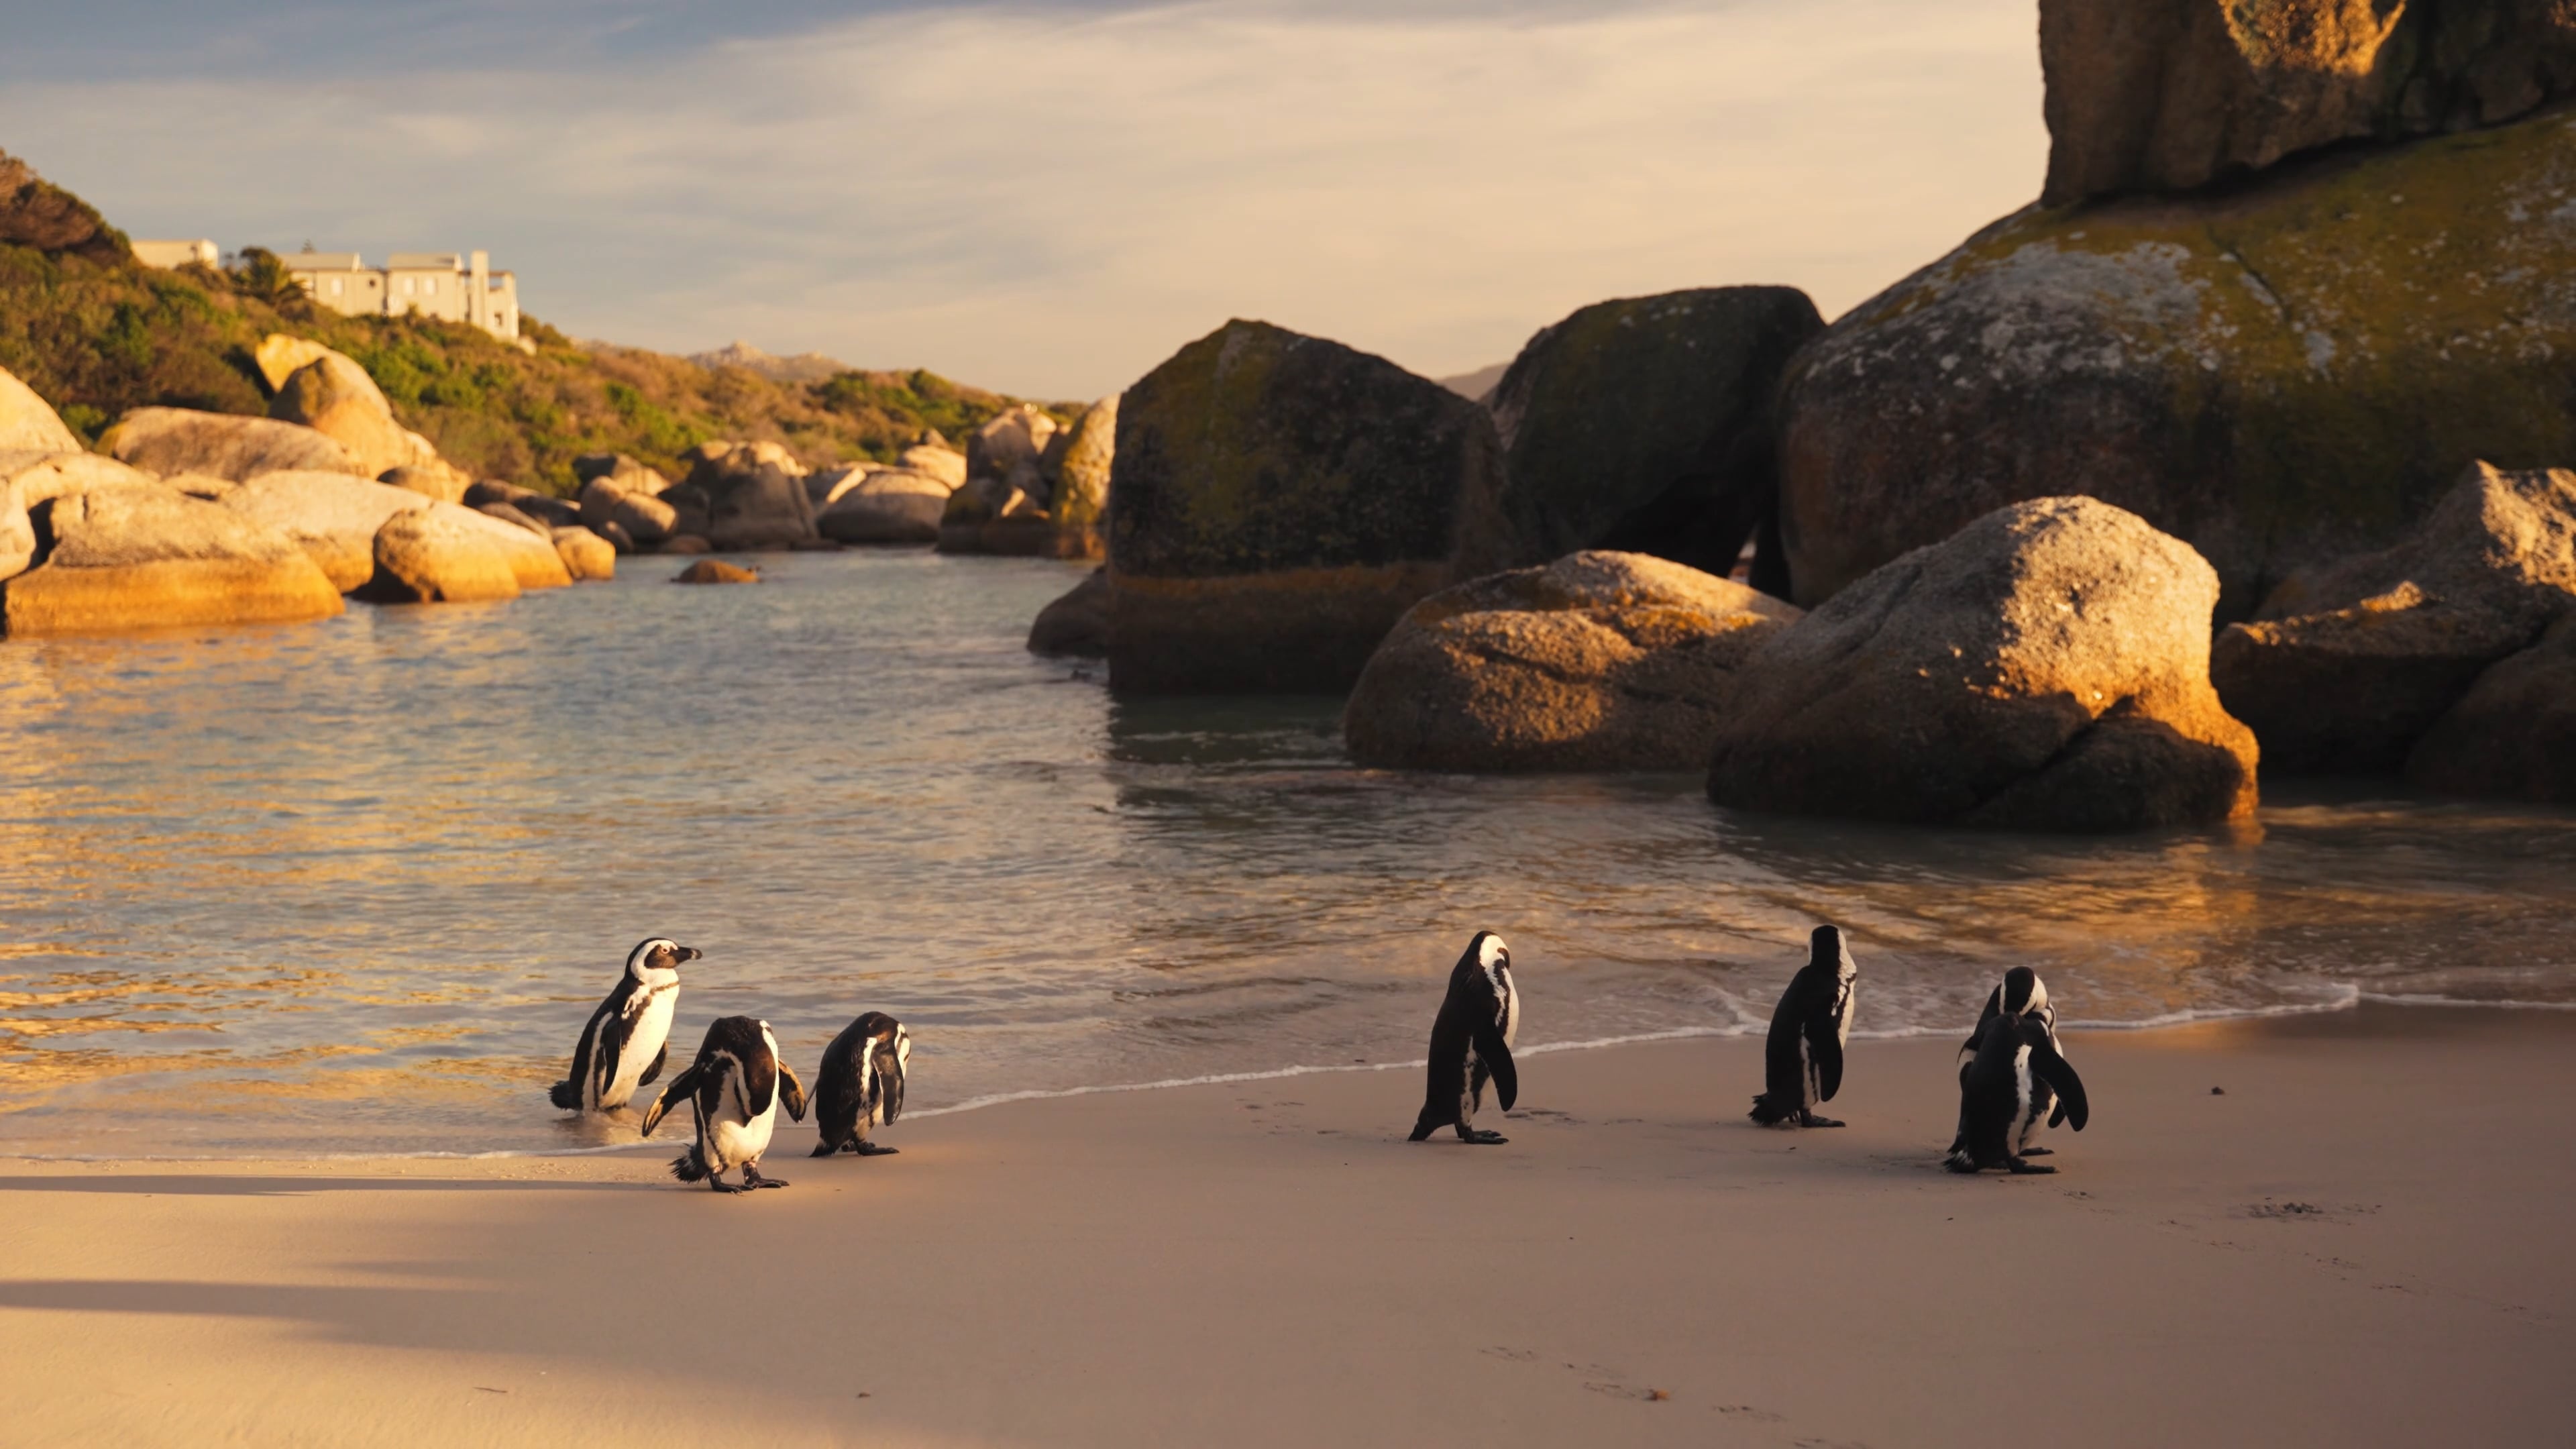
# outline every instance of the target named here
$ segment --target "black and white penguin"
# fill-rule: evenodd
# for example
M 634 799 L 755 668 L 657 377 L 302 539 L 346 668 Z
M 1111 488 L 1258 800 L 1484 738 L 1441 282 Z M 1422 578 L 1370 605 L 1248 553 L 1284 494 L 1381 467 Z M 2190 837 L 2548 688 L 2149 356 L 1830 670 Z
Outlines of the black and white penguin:
M 2065 1120 L 2079 1133 L 2088 1123 L 2088 1106 L 2081 1080 L 2055 1047 L 2050 1027 L 2033 1011 L 2014 1015 L 2000 1014 L 1982 1030 L 1978 1051 L 1961 1075 L 1961 1139 L 1945 1162 L 1952 1172 L 1969 1173 L 2001 1166 L 2016 1174 L 2053 1174 L 2055 1167 L 2027 1162 L 2017 1148 L 2019 1134 L 2043 1110 L 2035 1106 L 2037 1087 L 2043 1083 L 2054 1090 Z
M 1463 1142 L 1495 1146 L 1508 1140 L 1498 1132 L 1471 1128 L 1487 1080 L 1492 1079 L 1500 1109 L 1509 1111 L 1517 1099 L 1517 1074 L 1510 1050 L 1520 1018 L 1516 986 L 1511 978 L 1509 950 L 1500 936 L 1481 931 L 1473 937 L 1453 970 L 1430 1036 L 1426 1100 L 1408 1140 L 1422 1142 L 1441 1126 L 1453 1126 Z
M 2029 1015 L 2046 1026 L 2050 1045 L 2061 1057 L 2065 1054 L 2054 1030 L 2056 1014 L 2043 982 L 2032 968 L 2016 967 L 2008 970 L 1998 987 L 1991 992 L 1976 1026 L 1958 1054 L 1962 1083 L 1981 1046 L 1986 1032 L 1998 1019 Z M 2012 1141 L 2018 1155 L 2025 1157 L 2051 1155 L 2052 1149 L 2032 1145 L 2044 1116 L 2051 1128 L 2064 1122 L 2065 1113 L 2053 1088 L 2044 1079 L 2034 1081 L 2028 1115 L 2016 1128 Z M 1965 1148 L 1968 1128 L 1964 1114 L 1950 1151 L 1954 1155 Z
M 600 1112 L 626 1106 L 639 1088 L 656 1081 L 664 1065 L 669 1031 L 679 995 L 679 964 L 701 958 L 701 952 L 664 938 L 649 938 L 629 953 L 623 974 L 587 1022 L 575 1050 L 568 1078 L 549 1089 L 553 1105 L 564 1110 Z
M 1852 1016 L 1857 968 L 1837 927 L 1823 924 L 1811 932 L 1810 962 L 1795 974 L 1776 1006 L 1765 1045 L 1766 1091 L 1756 1096 L 1749 1117 L 1756 1123 L 1768 1126 L 1841 1127 L 1845 1123 L 1816 1115 L 1814 1108 L 1838 1093 Z
M 640 1127 L 648 1137 L 676 1102 L 690 1100 L 696 1113 L 696 1141 L 671 1163 L 671 1173 L 682 1182 L 708 1181 L 713 1190 L 726 1193 L 787 1186 L 783 1180 L 761 1177 L 755 1164 L 769 1146 L 778 1107 L 784 1102 L 791 1119 L 802 1122 L 807 1107 L 804 1089 L 780 1055 L 767 1022 L 737 1015 L 712 1022 L 691 1066 L 671 1081 L 647 1112 Z M 737 1165 L 743 1170 L 740 1188 L 723 1182 L 722 1173 Z
M 899 1150 L 870 1141 L 870 1128 L 896 1121 L 903 1109 L 910 1044 L 908 1031 L 890 1015 L 871 1011 L 860 1016 L 830 1043 L 822 1058 L 815 1087 L 816 1112 L 821 1141 L 811 1155 L 825 1158 L 845 1148 L 860 1155 L 894 1155 Z

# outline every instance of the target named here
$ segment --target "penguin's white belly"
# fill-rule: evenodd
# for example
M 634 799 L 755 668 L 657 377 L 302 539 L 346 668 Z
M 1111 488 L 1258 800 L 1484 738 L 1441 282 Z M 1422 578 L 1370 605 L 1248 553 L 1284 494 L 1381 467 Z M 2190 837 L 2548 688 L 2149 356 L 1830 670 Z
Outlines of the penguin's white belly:
M 601 1107 L 610 1108 L 628 1105 L 639 1087 L 642 1074 L 664 1049 L 676 1008 L 677 989 L 656 991 L 649 997 L 632 1034 L 624 1046 L 608 1088 L 601 1096 Z
M 770 1110 L 745 1120 L 729 1101 L 709 1126 L 706 1152 L 710 1169 L 720 1171 L 742 1163 L 755 1161 L 764 1154 L 771 1140 L 776 1116 L 776 1104 L 774 1099 Z

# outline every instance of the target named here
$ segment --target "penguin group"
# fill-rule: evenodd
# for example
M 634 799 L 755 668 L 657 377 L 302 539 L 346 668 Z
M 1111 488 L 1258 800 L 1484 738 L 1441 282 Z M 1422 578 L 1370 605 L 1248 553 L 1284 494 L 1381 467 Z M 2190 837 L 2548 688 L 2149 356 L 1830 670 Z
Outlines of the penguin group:
M 809 1103 L 808 1089 L 785 1060 L 769 1023 L 751 1016 L 726 1016 L 711 1022 L 692 1062 L 651 1101 L 641 1120 L 641 1134 L 649 1138 L 672 1110 L 686 1101 L 695 1116 L 695 1139 L 669 1166 L 682 1183 L 706 1182 L 715 1192 L 731 1194 L 789 1185 L 759 1172 L 782 1106 L 792 1121 L 804 1122 Z M 661 1076 L 680 989 L 679 965 L 703 958 L 703 952 L 657 936 L 635 946 L 623 971 L 589 1019 L 575 1047 L 568 1077 L 549 1091 L 554 1106 L 570 1111 L 605 1113 L 624 1107 Z M 897 1150 L 871 1141 L 871 1129 L 893 1123 L 901 1114 L 912 1041 L 902 1023 L 881 1011 L 861 1014 L 823 1052 L 812 1098 L 822 1138 L 811 1155 L 830 1156 L 845 1150 L 864 1156 L 891 1155 Z M 739 1169 L 740 1184 L 727 1183 L 724 1174 Z
M 1999 1168 L 2014 1174 L 2047 1174 L 2057 1169 L 2028 1160 L 2052 1152 L 2035 1141 L 2042 1123 L 2083 1131 L 2090 1115 L 2085 1089 L 2058 1042 L 2054 1007 L 2035 969 L 2017 965 L 1994 988 L 1958 1057 L 1959 1117 L 1943 1165 L 1963 1175 Z M 1507 1137 L 1472 1125 L 1490 1083 L 1500 1109 L 1508 1113 L 1518 1096 L 1518 1073 L 1511 1053 L 1522 1011 L 1508 947 L 1498 934 L 1479 931 L 1451 970 L 1429 1039 L 1425 1099 L 1408 1140 L 1420 1143 L 1447 1126 L 1466 1144 L 1501 1145 Z M 1845 1125 L 1816 1111 L 1839 1092 L 1853 1018 L 1858 969 L 1840 929 L 1827 923 L 1811 932 L 1807 961 L 1792 977 L 1774 1009 L 1764 1046 L 1765 1081 L 1747 1116 L 1757 1125 L 1782 1128 L 1836 1128 Z

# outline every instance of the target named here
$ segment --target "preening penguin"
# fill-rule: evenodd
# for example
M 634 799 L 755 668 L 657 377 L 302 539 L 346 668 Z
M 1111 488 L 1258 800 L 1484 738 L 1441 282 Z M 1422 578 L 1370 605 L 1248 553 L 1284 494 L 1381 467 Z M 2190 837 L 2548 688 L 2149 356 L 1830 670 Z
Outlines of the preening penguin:
M 664 938 L 649 938 L 631 950 L 621 977 L 587 1022 L 574 1052 L 569 1077 L 550 1088 L 551 1102 L 561 1109 L 600 1112 L 628 1105 L 637 1089 L 658 1079 L 665 1060 L 668 1034 L 679 994 L 679 964 L 701 958 L 702 953 Z
M 1838 1093 L 1853 1010 L 1857 968 L 1837 927 L 1823 924 L 1811 933 L 1810 962 L 1796 973 L 1777 1004 L 1765 1045 L 1766 1090 L 1754 1098 L 1750 1119 L 1765 1126 L 1841 1127 L 1843 1122 L 1818 1116 L 1813 1109 Z
M 2055 1167 L 2027 1163 L 2016 1149 L 2018 1135 L 2042 1110 L 2034 1105 L 2039 1084 L 2054 1089 L 2065 1120 L 2079 1133 L 2088 1123 L 2088 1105 L 2080 1078 L 2055 1048 L 2052 1031 L 2036 1011 L 2013 1015 L 2000 1014 L 1983 1028 L 1977 1053 L 1961 1074 L 1961 1138 L 1945 1164 L 1954 1172 L 1973 1173 L 1985 1168 L 2004 1167 L 2017 1174 L 2051 1174 Z
M 1426 1100 L 1409 1140 L 1421 1142 L 1440 1126 L 1453 1126 L 1462 1141 L 1486 1146 L 1508 1141 L 1498 1132 L 1471 1128 L 1488 1078 L 1492 1079 L 1500 1109 L 1509 1111 L 1517 1099 L 1517 1076 L 1510 1050 L 1520 1017 L 1516 987 L 1511 977 L 1509 951 L 1502 938 L 1488 931 L 1475 934 L 1453 971 L 1430 1037 Z
M 761 1177 L 755 1165 L 769 1145 L 778 1107 L 783 1102 L 791 1118 L 802 1122 L 806 1109 L 805 1090 L 781 1057 L 767 1022 L 739 1015 L 713 1021 L 691 1066 L 671 1081 L 647 1112 L 640 1128 L 649 1137 L 672 1106 L 684 1099 L 693 1103 L 697 1135 L 692 1147 L 671 1162 L 671 1173 L 682 1182 L 705 1180 L 718 1192 L 732 1193 L 754 1188 L 787 1186 L 785 1181 Z M 740 1165 L 744 1182 L 738 1187 L 723 1182 L 721 1174 Z
M 1998 1019 L 2031 1016 L 2046 1027 L 2051 1048 L 2064 1056 L 2054 1030 L 2056 1015 L 2045 986 L 2033 969 L 2023 966 L 2008 970 L 1997 988 L 1991 992 L 1975 1029 L 1960 1050 L 1959 1067 L 1963 1088 L 1970 1068 L 1988 1031 Z M 2064 1121 L 2066 1113 L 2053 1088 L 2043 1079 L 2034 1081 L 2028 1111 L 2011 1136 L 2020 1157 L 2051 1155 L 2052 1149 L 2031 1145 L 2044 1115 L 2052 1128 Z M 1955 1155 L 1966 1147 L 1968 1127 L 1964 1108 L 1961 1123 L 1950 1152 Z
M 817 1120 L 821 1139 L 811 1156 L 831 1156 L 845 1147 L 860 1155 L 894 1155 L 899 1149 L 874 1144 L 868 1137 L 871 1127 L 894 1122 L 902 1111 L 910 1046 L 909 1034 L 897 1020 L 879 1011 L 862 1014 L 833 1040 L 824 1053 L 815 1086 Z

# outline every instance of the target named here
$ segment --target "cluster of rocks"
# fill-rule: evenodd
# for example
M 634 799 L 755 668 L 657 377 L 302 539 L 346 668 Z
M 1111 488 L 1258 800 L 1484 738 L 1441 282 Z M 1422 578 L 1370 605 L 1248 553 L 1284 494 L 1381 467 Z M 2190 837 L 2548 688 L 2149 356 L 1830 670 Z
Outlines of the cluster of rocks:
M 1035 408 L 1023 404 L 987 422 L 972 435 L 964 460 L 965 480 L 947 501 L 936 530 L 940 552 L 1072 558 L 1098 558 L 1104 550 L 1103 525 L 1117 435 L 1119 400 L 1114 396 L 1094 404 L 1069 428 Z
M 350 359 L 309 342 L 275 336 L 259 349 L 258 363 L 277 391 L 270 418 L 166 408 L 133 409 L 109 429 L 93 453 L 19 380 L 0 371 L 0 629 L 17 636 L 183 625 L 304 620 L 338 614 L 344 595 L 391 602 L 454 602 L 512 598 L 524 591 L 613 576 L 616 550 L 559 501 L 499 483 L 470 483 L 417 435 L 400 428 L 374 382 Z

